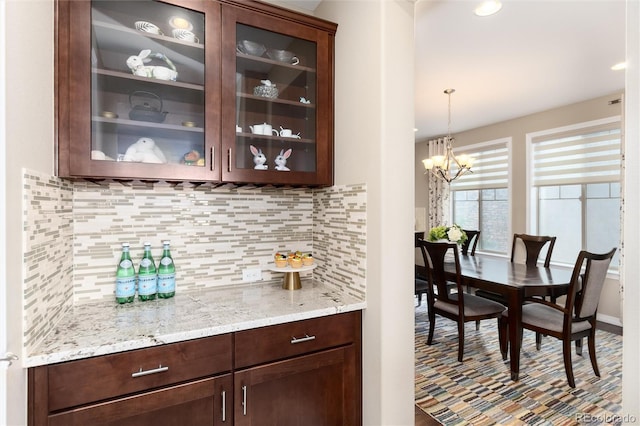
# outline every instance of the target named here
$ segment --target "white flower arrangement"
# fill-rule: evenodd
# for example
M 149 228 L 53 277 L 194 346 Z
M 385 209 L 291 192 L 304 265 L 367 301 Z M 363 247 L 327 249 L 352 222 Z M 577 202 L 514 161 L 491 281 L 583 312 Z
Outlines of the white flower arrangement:
M 468 239 L 466 234 L 459 225 L 453 224 L 455 225 L 448 226 L 444 225 L 431 228 L 428 235 L 428 240 L 431 241 L 447 240 L 450 242 L 458 243 L 456 244 L 461 245 Z

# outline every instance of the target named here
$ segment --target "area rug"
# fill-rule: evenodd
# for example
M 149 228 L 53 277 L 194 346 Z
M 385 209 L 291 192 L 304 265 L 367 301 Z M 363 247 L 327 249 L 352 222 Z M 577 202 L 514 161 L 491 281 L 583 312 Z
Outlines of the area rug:
M 444 425 L 581 425 L 622 425 L 621 412 L 622 336 L 598 330 L 596 334 L 598 366 L 602 377 L 594 376 L 585 339 L 582 358 L 576 354 L 573 346 L 573 364 L 576 389 L 568 386 L 564 369 L 561 342 L 555 338 L 544 337 L 540 351 L 535 350 L 535 333 L 525 330 L 520 362 L 520 381 L 511 382 L 508 361 L 503 361 L 499 349 L 496 321 L 484 320 L 477 332 L 473 321 L 465 325 L 465 347 L 463 364 L 457 361 L 457 329 L 454 322 L 437 316 L 433 345 L 427 346 L 428 318 L 424 305 L 416 308 L 415 323 L 415 399 L 419 408 Z

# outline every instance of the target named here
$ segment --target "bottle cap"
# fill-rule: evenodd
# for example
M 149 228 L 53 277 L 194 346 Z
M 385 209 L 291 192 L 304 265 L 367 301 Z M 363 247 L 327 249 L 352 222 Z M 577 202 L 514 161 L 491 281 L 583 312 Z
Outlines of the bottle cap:
M 170 241 L 163 241 L 164 246 L 165 245 L 169 245 L 170 243 Z
M 129 243 L 122 243 L 122 247 L 129 247 Z
M 149 242 L 144 242 L 143 245 L 146 246 L 151 246 L 151 243 Z

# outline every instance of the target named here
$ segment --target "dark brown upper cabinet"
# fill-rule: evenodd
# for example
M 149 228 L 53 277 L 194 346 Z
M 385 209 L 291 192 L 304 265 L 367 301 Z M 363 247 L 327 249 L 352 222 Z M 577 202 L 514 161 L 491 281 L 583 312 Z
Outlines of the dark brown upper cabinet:
M 324 186 L 333 184 L 333 57 L 335 24 L 257 1 L 165 0 L 82 1 L 58 0 L 56 26 L 56 92 L 58 176 L 73 178 L 220 182 L 286 185 Z

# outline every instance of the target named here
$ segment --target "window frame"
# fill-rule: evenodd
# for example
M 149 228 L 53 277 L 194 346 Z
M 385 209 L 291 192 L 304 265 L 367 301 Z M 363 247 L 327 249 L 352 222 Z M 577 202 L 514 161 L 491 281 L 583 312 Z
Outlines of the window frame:
M 509 243 L 507 245 L 504 252 L 489 251 L 485 250 L 479 245 L 477 251 L 479 253 L 503 257 L 508 257 L 510 248 L 510 237 L 512 234 L 512 215 L 513 205 L 512 180 L 508 177 L 512 175 L 512 163 L 513 159 L 512 142 L 512 137 L 506 137 L 462 146 L 453 148 L 454 155 L 464 152 L 472 157 L 474 152 L 492 150 L 498 148 L 506 148 L 507 154 L 507 172 L 506 187 L 498 187 L 484 188 L 480 187 L 474 188 L 462 188 L 457 191 L 465 191 L 476 190 L 480 191 L 479 196 L 478 215 L 479 213 L 479 229 L 482 229 L 481 218 L 482 197 L 481 192 L 484 189 L 507 189 L 507 222 L 508 226 L 507 233 Z M 449 221 L 453 223 L 455 203 L 455 194 L 456 190 L 450 187 L 449 202 Z M 481 237 L 486 237 L 486 234 L 481 233 Z
M 584 134 L 589 134 L 597 132 L 599 127 L 604 127 L 613 123 L 617 123 L 620 130 L 620 146 L 621 152 L 620 175 L 617 180 L 607 180 L 609 184 L 617 182 L 622 186 L 622 156 L 624 151 L 623 146 L 624 141 L 622 115 L 616 115 L 608 117 L 534 132 L 526 133 L 526 198 L 527 202 L 526 217 L 527 230 L 532 234 L 537 234 L 539 227 L 539 188 L 548 185 L 534 185 L 535 166 L 534 161 L 534 151 L 535 145 L 541 137 L 547 137 L 555 134 L 559 137 L 563 134 L 570 132 L 577 132 L 584 128 Z M 584 181 L 579 183 L 558 183 L 548 186 L 559 187 L 570 185 L 580 185 L 580 193 L 582 226 L 581 233 L 581 250 L 585 250 L 586 208 L 586 201 L 587 185 L 595 182 Z M 608 273 L 612 275 L 619 275 L 619 268 L 616 266 L 609 269 Z M 571 263 L 551 261 L 556 265 L 572 267 Z M 619 240 L 619 251 L 622 244 L 622 234 Z M 619 219 L 622 230 L 622 218 L 620 214 Z M 619 197 L 622 203 L 622 192 Z

